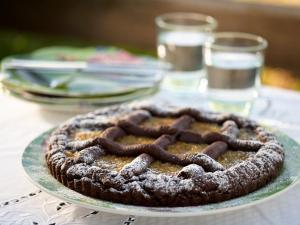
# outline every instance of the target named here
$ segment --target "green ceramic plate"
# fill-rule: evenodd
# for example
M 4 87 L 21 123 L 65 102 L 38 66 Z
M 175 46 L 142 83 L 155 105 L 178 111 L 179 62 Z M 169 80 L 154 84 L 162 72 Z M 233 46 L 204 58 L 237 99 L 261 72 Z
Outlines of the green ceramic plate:
M 8 86 L 12 89 L 18 89 L 24 91 L 40 94 L 64 97 L 80 97 L 84 98 L 89 97 L 103 97 L 119 95 L 131 93 L 144 88 L 145 83 L 139 82 L 133 82 L 122 80 L 105 79 L 95 75 L 72 73 L 55 73 L 55 74 L 43 71 L 35 72 L 41 82 L 37 82 L 36 79 L 30 79 L 32 76 L 31 72 L 22 70 L 6 70 L 2 82 L 4 86 Z M 44 48 L 33 52 L 29 54 L 8 57 L 3 60 L 3 62 L 7 61 L 13 58 L 44 60 L 65 60 L 86 61 L 98 57 L 113 57 L 117 58 L 126 55 L 126 57 L 131 57 L 142 62 L 145 61 L 154 61 L 154 58 L 143 56 L 134 56 L 129 53 L 117 48 L 110 47 L 94 48 L 55 47 L 50 47 L 48 48 Z M 59 88 L 50 88 L 47 84 L 54 80 L 68 80 L 67 84 Z M 158 81 L 147 85 L 149 86 L 147 87 L 158 86 L 161 80 L 156 80 Z
M 280 132 L 276 131 L 275 132 L 279 139 L 286 149 L 286 157 L 283 169 L 280 176 L 266 186 L 256 191 L 245 196 L 222 202 L 200 206 L 186 207 L 146 207 L 121 204 L 100 200 L 85 196 L 67 188 L 60 183 L 53 177 L 49 173 L 45 163 L 43 148 L 43 144 L 45 140 L 49 135 L 51 131 L 48 131 L 36 138 L 25 150 L 22 157 L 22 164 L 26 173 L 32 182 L 41 189 L 50 194 L 64 200 L 84 207 L 106 212 L 120 214 L 162 217 L 173 217 L 196 216 L 228 211 L 229 210 L 238 209 L 256 204 L 275 196 L 293 185 L 299 180 L 300 166 L 300 146 L 292 139 Z
M 160 89 L 156 88 L 158 87 L 141 89 L 134 92 L 122 95 L 106 97 L 82 98 L 75 98 L 53 97 L 49 96 L 37 95 L 17 89 L 11 89 L 7 86 L 6 88 L 11 95 L 20 99 L 36 103 L 45 108 L 52 110 L 59 111 L 86 112 L 91 111 L 102 106 L 106 106 L 114 104 L 122 103 L 139 99 L 149 96 L 155 93 Z

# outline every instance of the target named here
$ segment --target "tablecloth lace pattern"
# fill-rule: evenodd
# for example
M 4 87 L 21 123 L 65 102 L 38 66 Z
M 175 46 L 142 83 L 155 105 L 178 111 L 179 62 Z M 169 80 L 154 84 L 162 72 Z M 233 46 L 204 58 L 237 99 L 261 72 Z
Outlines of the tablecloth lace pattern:
M 280 197 L 260 205 L 236 211 L 210 216 L 183 218 L 153 218 L 117 215 L 106 213 L 96 211 L 79 207 L 62 201 L 36 189 L 32 192 L 25 195 L 19 196 L 0 203 L 0 225 L 36 225 L 40 224 L 45 225 L 80 225 L 84 224 L 122 225 L 128 225 L 147 224 L 152 225 L 161 224 L 165 225 L 210 224 L 214 225 L 221 224 L 227 225 L 236 224 L 242 224 L 251 225 L 256 224 L 265 225 L 288 224 L 296 225 L 300 224 L 298 210 L 300 206 L 299 201 L 291 201 L 290 195 L 295 199 L 300 199 L 299 184 L 291 190 L 285 193 Z
M 108 217 L 104 214 L 98 211 L 75 207 L 71 204 L 52 197 L 39 190 L 35 191 L 9 200 L 4 201 L 0 203 L 0 224 L 23 224 L 42 225 L 46 224 L 48 225 L 71 224 L 90 224 L 96 222 L 105 224 L 128 225 L 133 225 L 135 221 L 135 216 L 118 216 L 112 215 Z

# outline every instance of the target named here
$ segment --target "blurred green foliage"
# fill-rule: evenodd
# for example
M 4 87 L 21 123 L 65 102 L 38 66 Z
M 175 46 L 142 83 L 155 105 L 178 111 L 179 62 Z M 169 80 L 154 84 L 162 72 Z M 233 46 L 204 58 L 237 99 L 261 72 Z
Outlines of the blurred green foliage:
M 42 47 L 44 47 L 52 45 L 70 45 L 79 46 L 84 45 L 84 43 L 80 41 L 76 40 L 69 40 L 62 38 L 52 37 L 48 37 L 41 35 L 37 35 L 30 33 L 22 33 L 10 31 L 0 31 L 0 60 L 4 57 L 9 55 L 27 53 Z
M 43 47 L 52 46 L 74 46 L 78 47 L 97 46 L 101 45 L 102 46 L 106 46 L 111 45 L 123 48 L 133 53 L 138 54 L 145 54 L 154 56 L 156 52 L 152 51 L 148 51 L 135 48 L 131 46 L 125 46 L 120 43 L 105 43 L 101 40 L 97 41 L 88 41 L 75 38 L 65 37 L 59 37 L 37 34 L 26 32 L 8 31 L 4 30 L 0 30 L 0 60 L 9 55 L 28 53 L 32 51 Z

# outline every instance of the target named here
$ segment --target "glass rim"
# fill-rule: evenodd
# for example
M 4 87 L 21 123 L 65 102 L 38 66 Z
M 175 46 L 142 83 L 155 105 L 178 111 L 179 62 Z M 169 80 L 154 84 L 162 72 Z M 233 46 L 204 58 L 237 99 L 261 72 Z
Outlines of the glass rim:
M 268 44 L 267 40 L 264 38 L 258 35 L 248 33 L 240 32 L 216 32 L 218 33 L 213 33 L 207 40 L 204 44 L 205 48 L 211 48 L 215 50 L 226 51 L 235 51 L 239 52 L 254 51 L 261 51 L 267 48 Z M 214 41 L 219 38 L 224 38 L 233 39 L 237 38 L 242 39 L 249 40 L 257 42 L 258 43 L 251 45 L 253 46 L 232 46 L 214 43 Z
M 199 29 L 209 29 L 213 30 L 217 27 L 218 23 L 216 19 L 214 17 L 207 15 L 199 13 L 183 12 L 171 12 L 173 13 L 168 13 L 162 14 L 156 17 L 155 18 L 155 22 L 157 26 L 161 28 L 172 29 L 192 30 Z M 187 25 L 174 23 L 170 22 L 166 22 L 165 20 L 171 18 L 193 19 L 196 21 L 206 22 L 203 24 Z

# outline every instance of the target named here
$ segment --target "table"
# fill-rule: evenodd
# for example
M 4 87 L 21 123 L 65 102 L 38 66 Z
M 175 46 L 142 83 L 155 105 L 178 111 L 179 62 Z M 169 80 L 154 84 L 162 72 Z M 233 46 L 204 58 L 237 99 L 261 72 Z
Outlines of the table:
M 21 165 L 21 155 L 25 147 L 33 139 L 42 132 L 57 125 L 73 115 L 69 113 L 58 112 L 43 110 L 39 106 L 32 103 L 25 102 L 0 93 L 0 215 L 0 225 L 13 224 L 20 225 L 35 224 L 49 224 L 53 225 L 70 224 L 78 225 L 85 224 L 127 225 L 154 224 L 170 224 L 174 225 L 181 224 L 204 224 L 208 225 L 217 224 L 229 225 L 242 224 L 248 225 L 258 224 L 263 225 L 288 224 L 293 225 L 300 224 L 300 216 L 299 212 L 300 204 L 300 184 L 295 185 L 294 187 L 275 198 L 254 206 L 240 210 L 208 216 L 185 218 L 153 218 L 117 215 L 95 211 L 83 208 L 64 202 L 41 191 L 29 182 L 26 178 Z M 300 94 L 292 91 L 267 87 L 262 87 L 262 96 L 270 100 L 271 104 L 263 114 L 259 115 L 253 115 L 258 119 L 277 127 L 295 139 L 300 143 Z M 149 101 L 173 101 L 164 93 L 158 93 L 157 95 L 149 99 Z M 185 100 L 177 104 L 191 104 L 191 102 Z M 193 105 L 197 104 L 197 99 L 191 100 Z

